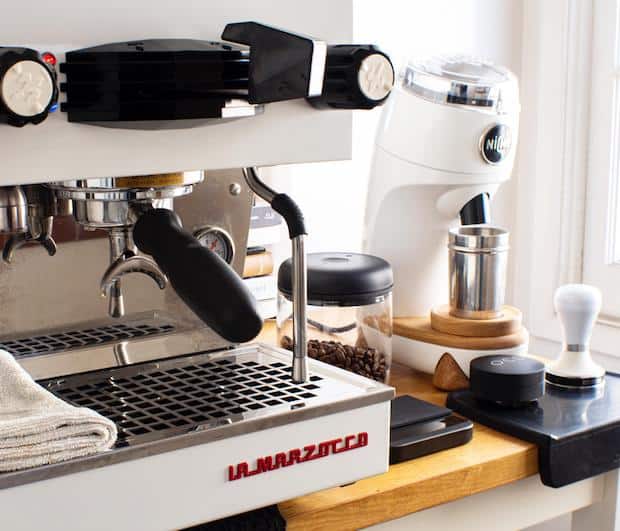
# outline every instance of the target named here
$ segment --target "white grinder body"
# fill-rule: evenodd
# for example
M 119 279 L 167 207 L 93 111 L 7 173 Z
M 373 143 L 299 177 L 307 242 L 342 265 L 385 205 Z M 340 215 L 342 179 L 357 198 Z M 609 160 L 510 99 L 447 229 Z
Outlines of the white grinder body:
M 447 241 L 449 228 L 459 223 L 459 211 L 474 197 L 486 192 L 491 199 L 501 183 L 509 179 L 514 161 L 518 129 L 518 91 L 515 77 L 507 70 L 474 60 L 453 57 L 440 66 L 452 72 L 419 76 L 419 64 L 408 67 L 384 108 L 378 131 L 366 205 L 364 246 L 366 251 L 389 261 L 395 271 L 394 316 L 400 317 L 429 315 L 430 308 L 448 302 L 448 256 Z M 450 91 L 463 90 L 463 83 L 469 83 L 468 95 L 477 94 L 491 102 L 482 106 L 469 96 L 458 104 L 444 98 Z M 484 158 L 485 145 L 487 149 L 502 149 L 501 161 L 491 162 Z M 496 85 L 490 88 L 476 75 L 489 76 Z M 437 70 L 437 60 L 429 67 L 423 66 L 422 70 Z M 495 134 L 495 126 L 501 126 L 502 135 Z

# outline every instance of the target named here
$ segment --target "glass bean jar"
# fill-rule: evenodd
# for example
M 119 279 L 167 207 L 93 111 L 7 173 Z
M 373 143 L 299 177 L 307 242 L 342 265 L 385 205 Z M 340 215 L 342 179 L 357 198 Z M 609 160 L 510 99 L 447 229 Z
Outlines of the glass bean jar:
M 391 266 L 383 259 L 369 255 L 349 253 L 314 253 L 307 256 L 308 278 L 307 338 L 310 357 L 381 382 L 388 383 L 392 357 L 392 299 L 393 277 Z M 278 274 L 278 307 L 277 324 L 279 345 L 289 350 L 293 350 L 292 295 L 292 276 L 291 259 L 281 264 Z

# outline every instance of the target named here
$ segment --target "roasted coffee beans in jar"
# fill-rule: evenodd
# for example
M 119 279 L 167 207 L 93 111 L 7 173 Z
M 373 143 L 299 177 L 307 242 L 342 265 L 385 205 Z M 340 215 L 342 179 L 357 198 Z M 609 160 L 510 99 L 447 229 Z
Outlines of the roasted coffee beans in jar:
M 350 253 L 317 253 L 308 255 L 308 300 L 307 319 L 308 355 L 312 358 L 368 378 L 382 382 L 388 382 L 392 356 L 391 342 L 392 330 L 392 303 L 391 294 L 393 283 L 392 269 L 386 261 L 374 256 Z M 278 277 L 278 336 L 281 347 L 293 350 L 292 330 L 291 273 L 291 263 L 289 259 L 281 265 Z

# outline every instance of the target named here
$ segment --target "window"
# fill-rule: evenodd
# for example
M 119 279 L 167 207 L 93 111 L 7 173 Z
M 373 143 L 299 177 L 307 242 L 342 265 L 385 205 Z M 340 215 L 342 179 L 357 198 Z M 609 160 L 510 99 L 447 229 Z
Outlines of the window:
M 593 31 L 591 101 L 587 183 L 586 218 L 584 241 L 583 280 L 599 286 L 605 293 L 601 318 L 613 325 L 620 325 L 620 112 L 620 65 L 619 2 L 615 0 L 596 1 L 593 6 L 592 23 Z
M 615 370 L 620 366 L 620 0 L 544 0 L 525 3 L 521 84 L 522 106 L 519 154 L 515 174 L 519 184 L 513 246 L 514 274 L 512 279 L 515 303 L 522 309 L 532 337 L 530 351 L 551 356 L 559 350 L 560 328 L 553 309 L 553 293 L 559 285 L 569 282 L 584 282 L 598 286 L 603 292 L 603 310 L 592 337 L 592 347 L 601 362 Z

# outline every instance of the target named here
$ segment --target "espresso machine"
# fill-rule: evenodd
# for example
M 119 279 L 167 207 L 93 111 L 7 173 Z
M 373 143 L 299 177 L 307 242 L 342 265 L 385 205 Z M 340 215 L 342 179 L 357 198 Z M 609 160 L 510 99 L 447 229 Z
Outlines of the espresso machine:
M 162 2 L 144 2 L 140 12 L 102 9 L 100 21 L 65 0 L 66 7 L 74 7 L 60 30 L 41 30 L 38 41 L 25 33 L 26 7 L 16 7 L 8 45 L 0 48 L 0 139 L 7 154 L 0 163 L 0 228 L 5 240 L 0 281 L 4 302 L 0 343 L 41 386 L 72 405 L 91 408 L 117 424 L 117 444 L 108 452 L 59 463 L 0 474 L 1 520 L 13 529 L 95 529 L 181 529 L 383 472 L 387 469 L 391 388 L 305 357 L 304 219 L 292 199 L 263 185 L 258 166 L 350 157 L 351 109 L 370 109 L 386 101 L 395 78 L 390 59 L 373 45 L 349 45 L 352 6 L 330 9 L 330 21 L 315 10 L 331 8 L 328 1 L 304 9 L 284 2 L 255 3 L 249 14 L 309 31 L 323 27 L 331 43 L 257 22 L 234 22 L 244 4 L 236 1 L 219 10 L 185 1 L 169 12 Z M 288 222 L 295 265 L 296 351 L 292 353 L 252 341 L 263 326 L 252 297 L 241 280 L 253 192 L 269 202 Z
M 499 186 L 510 178 L 514 161 L 518 132 L 519 101 L 517 80 L 509 70 L 481 59 L 456 55 L 436 57 L 409 62 L 382 113 L 377 134 L 366 205 L 364 247 L 367 252 L 386 258 L 394 269 L 394 360 L 432 374 L 443 353 L 450 353 L 466 374 L 471 359 L 483 354 L 520 354 L 527 349 L 528 333 L 521 325 L 521 313 L 515 308 L 504 308 L 503 315 L 487 316 L 474 312 L 454 318 L 445 306 L 454 295 L 449 293 L 449 231 L 461 225 L 483 228 L 492 223 L 490 203 Z M 481 281 L 473 277 L 465 279 L 465 287 Z M 467 253 L 472 249 L 458 248 Z

